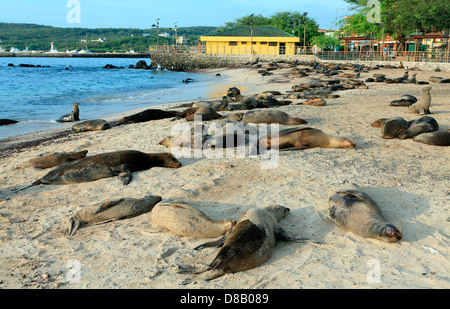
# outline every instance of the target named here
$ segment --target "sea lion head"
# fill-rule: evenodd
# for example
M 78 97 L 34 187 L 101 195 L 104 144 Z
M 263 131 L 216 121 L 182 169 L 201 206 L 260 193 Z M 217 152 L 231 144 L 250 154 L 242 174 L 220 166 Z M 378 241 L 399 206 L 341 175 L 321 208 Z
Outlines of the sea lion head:
M 402 239 L 402 233 L 394 226 L 390 224 L 385 224 L 379 231 L 378 236 L 388 242 L 396 242 Z
M 181 163 L 170 153 L 164 153 L 162 154 L 161 154 L 163 161 L 164 166 L 170 168 L 177 168 L 181 167 Z
M 277 221 L 279 221 L 284 218 L 290 213 L 290 209 L 286 207 L 278 205 L 274 205 L 264 208 L 267 211 L 273 214 L 274 214 L 275 217 Z

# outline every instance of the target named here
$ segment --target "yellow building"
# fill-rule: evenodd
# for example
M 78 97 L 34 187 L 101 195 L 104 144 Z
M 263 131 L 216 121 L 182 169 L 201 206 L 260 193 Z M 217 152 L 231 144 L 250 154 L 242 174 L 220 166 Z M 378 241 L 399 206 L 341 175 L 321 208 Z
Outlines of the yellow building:
M 242 54 L 267 55 L 292 55 L 296 54 L 296 50 L 299 45 L 300 39 L 274 26 L 242 26 L 236 28 L 214 33 L 210 35 L 201 37 L 201 41 L 206 45 L 206 54 L 233 54 L 237 55 Z

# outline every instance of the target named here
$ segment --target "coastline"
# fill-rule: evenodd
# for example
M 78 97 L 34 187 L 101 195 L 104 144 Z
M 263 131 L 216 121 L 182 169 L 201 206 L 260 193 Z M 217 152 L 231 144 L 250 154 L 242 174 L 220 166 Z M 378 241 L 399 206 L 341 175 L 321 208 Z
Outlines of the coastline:
M 28 185 L 49 171 L 35 169 L 13 170 L 19 164 L 44 152 L 89 150 L 89 155 L 124 149 L 134 149 L 146 152 L 166 152 L 170 150 L 157 143 L 163 138 L 169 136 L 174 123 L 167 119 L 116 127 L 109 130 L 67 135 L 22 149 L 13 156 L 0 158 L 0 198 L 11 197 L 8 201 L 0 201 L 0 218 L 3 227 L 0 231 L 0 288 L 143 288 L 166 289 L 281 289 L 324 288 L 328 289 L 449 288 L 448 248 L 450 244 L 448 214 L 448 163 L 450 159 L 449 148 L 425 145 L 409 140 L 382 140 L 379 129 L 370 126 L 377 118 L 400 117 L 410 120 L 418 118 L 405 109 L 389 106 L 389 102 L 405 94 L 418 95 L 423 85 L 368 83 L 369 89 L 357 89 L 338 92 L 340 98 L 326 99 L 328 105 L 321 107 L 295 104 L 306 100 L 292 100 L 294 104 L 278 108 L 292 116 L 307 120 L 309 127 L 317 128 L 331 135 L 351 138 L 357 144 L 355 149 L 313 149 L 280 153 L 278 168 L 270 170 L 260 169 L 260 158 L 181 158 L 182 168 L 176 169 L 155 168 L 133 174 L 133 181 L 125 187 L 116 177 L 90 183 L 62 186 L 38 186 L 14 195 L 11 191 Z M 148 194 L 159 195 L 165 200 L 176 200 L 190 203 L 213 219 L 226 218 L 237 219 L 247 209 L 277 204 L 289 207 L 292 212 L 279 224 L 294 236 L 311 238 L 326 244 L 320 245 L 279 242 L 268 262 L 250 270 L 227 275 L 208 282 L 199 281 L 187 286 L 181 285 L 187 275 L 177 273 L 181 266 L 207 267 L 217 253 L 216 248 L 197 251 L 191 249 L 209 240 L 177 236 L 156 228 L 147 213 L 135 218 L 81 228 L 73 237 L 63 235 L 68 219 L 84 207 L 123 197 L 139 198 Z M 399 243 L 389 244 L 373 239 L 367 239 L 339 229 L 323 218 L 329 193 L 345 182 L 357 183 L 374 198 L 386 216 L 401 226 L 404 237 Z M 276 90 L 285 93 L 295 85 L 319 77 L 289 78 L 290 69 L 275 70 L 271 76 L 261 76 L 254 67 L 205 70 L 228 76 L 218 93 L 229 87 L 247 87 L 243 94 L 260 93 L 267 90 Z M 431 114 L 443 129 L 450 128 L 449 84 L 433 84 Z M 82 269 L 80 282 L 67 281 L 68 263 L 73 260 L 80 261 Z M 404 69 L 382 69 L 361 74 L 363 79 L 381 72 L 392 78 L 403 75 Z M 381 267 L 381 280 L 367 280 L 372 268 L 368 262 L 376 260 Z M 449 72 L 418 71 L 417 80 L 427 80 L 431 76 L 450 77 Z M 114 120 L 144 109 L 109 116 L 104 120 Z M 167 108 L 189 101 L 158 105 L 151 108 Z M 43 132 L 39 138 L 47 138 L 59 132 Z M 233 112 L 219 112 L 224 116 Z

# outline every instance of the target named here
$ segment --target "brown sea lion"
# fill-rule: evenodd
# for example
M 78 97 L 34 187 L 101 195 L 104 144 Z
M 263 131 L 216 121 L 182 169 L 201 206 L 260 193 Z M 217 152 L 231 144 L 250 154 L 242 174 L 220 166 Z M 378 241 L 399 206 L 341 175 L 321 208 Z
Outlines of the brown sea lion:
M 88 182 L 95 181 L 104 178 L 119 176 L 125 186 L 129 184 L 132 178 L 132 172 L 147 170 L 153 167 L 179 168 L 181 164 L 171 153 L 145 153 L 133 150 L 126 150 L 100 154 L 81 159 L 63 164 L 51 171 L 46 175 L 32 184 L 32 186 L 43 184 L 44 185 L 59 185 Z
M 409 106 L 408 112 L 410 113 L 419 114 L 430 114 L 431 96 L 430 92 L 432 88 L 433 87 L 430 86 L 423 88 L 420 93 L 420 97 L 419 101 Z
M 397 100 L 391 101 L 390 106 L 408 107 L 409 106 L 417 102 L 417 98 L 411 95 L 404 95 L 399 99 L 401 100 Z
M 286 113 L 278 110 L 265 109 L 265 110 L 250 111 L 245 113 L 236 113 L 226 118 L 235 121 L 240 121 L 246 123 L 252 123 L 256 124 L 263 123 L 271 124 L 273 123 L 277 123 L 285 125 L 294 125 L 307 124 L 307 121 L 299 118 L 292 117 Z
M 428 116 L 424 116 L 414 121 L 410 122 L 409 128 L 398 135 L 399 139 L 404 139 L 413 138 L 413 137 L 423 133 L 427 133 L 437 131 L 439 130 L 439 125 L 437 121 L 433 118 Z
M 16 167 L 16 169 L 23 169 L 27 168 L 32 167 L 43 169 L 45 169 L 53 167 L 58 166 L 65 163 L 83 158 L 85 158 L 89 150 L 84 150 L 79 152 L 64 153 L 66 152 L 58 153 L 54 153 L 31 159 L 23 163 Z
M 207 121 L 221 118 L 222 116 L 215 111 L 212 107 L 208 106 L 203 106 L 196 108 L 196 111 L 192 114 L 191 115 L 186 117 L 186 121 L 194 121 L 194 118 L 200 116 L 202 121 Z
M 286 217 L 290 212 L 289 208 L 281 206 L 271 206 L 263 209 L 255 208 L 249 210 L 243 213 L 239 219 L 235 227 L 221 239 L 217 241 L 207 243 L 199 246 L 195 249 L 199 249 L 207 247 L 222 247 L 213 261 L 207 269 L 194 273 L 199 276 L 188 279 L 182 283 L 187 284 L 196 279 L 205 280 L 211 280 L 226 274 L 243 271 L 256 267 L 267 261 L 271 256 L 277 240 L 286 240 L 302 242 L 309 242 L 309 239 L 292 237 L 278 225 L 278 221 Z
M 429 133 L 423 133 L 414 137 L 413 139 L 414 141 L 430 145 L 441 146 L 450 146 L 450 129 L 445 129 L 447 130 L 442 130 Z
M 60 122 L 73 122 L 78 121 L 80 120 L 79 115 L 79 104 L 78 102 L 73 104 L 72 111 L 71 113 L 63 116 L 57 120 L 55 121 Z
M 76 124 L 72 126 L 72 133 L 78 133 L 90 131 L 105 130 L 109 130 L 112 126 L 108 121 L 101 119 L 93 119 L 95 120 L 90 120 L 79 123 Z
M 278 140 L 270 135 L 264 136 L 258 140 L 258 144 L 266 147 L 266 149 L 271 149 L 275 144 L 281 150 L 302 150 L 319 147 L 322 148 L 342 148 L 346 149 L 355 147 L 355 143 L 352 141 L 344 138 L 334 137 L 326 134 L 320 130 L 312 128 L 293 128 L 280 131 Z
M 407 130 L 410 124 L 410 122 L 409 122 L 404 119 L 400 117 L 397 117 L 393 118 L 381 119 L 375 122 L 372 126 L 376 123 L 380 123 L 382 135 L 383 140 L 384 139 L 391 139 L 399 136 L 403 131 Z
M 128 116 L 124 117 L 115 123 L 114 122 L 114 126 L 117 126 L 125 124 L 139 123 L 169 118 L 176 117 L 180 114 L 176 111 L 169 111 L 158 109 L 148 109 L 141 112 Z
M 235 225 L 236 221 L 234 220 L 214 220 L 205 215 L 203 212 L 185 203 L 179 202 L 166 202 L 155 206 L 150 214 L 151 221 L 159 227 L 167 230 L 174 234 L 181 236 L 205 238 L 214 238 L 222 236 L 230 230 Z
M 162 200 L 161 196 L 148 196 L 142 199 L 124 198 L 110 201 L 93 206 L 85 208 L 78 212 L 69 220 L 68 227 L 66 234 L 68 235 L 72 235 L 82 226 L 88 224 L 105 223 L 103 222 L 132 218 L 140 215 L 152 210 L 154 206 Z
M 396 242 L 402 239 L 402 233 L 393 225 L 387 222 L 382 213 L 377 205 L 367 194 L 363 193 L 357 185 L 352 184 L 345 186 L 330 194 L 328 201 L 328 216 L 335 224 L 338 227 L 364 237 L 379 239 L 388 242 Z

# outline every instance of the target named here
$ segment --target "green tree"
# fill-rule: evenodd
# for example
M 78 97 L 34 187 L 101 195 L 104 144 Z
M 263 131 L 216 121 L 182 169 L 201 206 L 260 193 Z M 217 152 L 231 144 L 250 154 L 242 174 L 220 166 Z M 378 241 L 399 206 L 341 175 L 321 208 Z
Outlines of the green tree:
M 402 50 L 407 40 L 407 36 L 412 33 L 417 29 L 424 31 L 439 30 L 448 30 L 450 27 L 450 20 L 449 16 L 450 6 L 450 1 L 446 0 L 381 0 L 381 13 L 382 23 L 384 22 L 385 31 L 401 42 L 399 50 Z M 345 0 L 355 12 L 352 17 L 341 23 L 342 29 L 348 34 L 355 33 L 359 35 L 372 33 L 379 37 L 382 29 L 379 25 L 370 24 L 366 18 L 369 8 L 366 7 L 368 0 Z
M 244 26 L 252 24 L 255 26 L 274 26 L 289 33 L 300 37 L 303 43 L 304 31 L 304 22 L 306 25 L 306 42 L 310 43 L 315 36 L 319 35 L 318 31 L 319 27 L 317 23 L 313 18 L 307 17 L 307 13 L 293 12 L 284 11 L 276 13 L 269 17 L 265 17 L 260 14 L 251 16 L 249 15 L 238 18 L 231 22 L 228 22 L 217 30 L 224 30 L 240 26 Z

